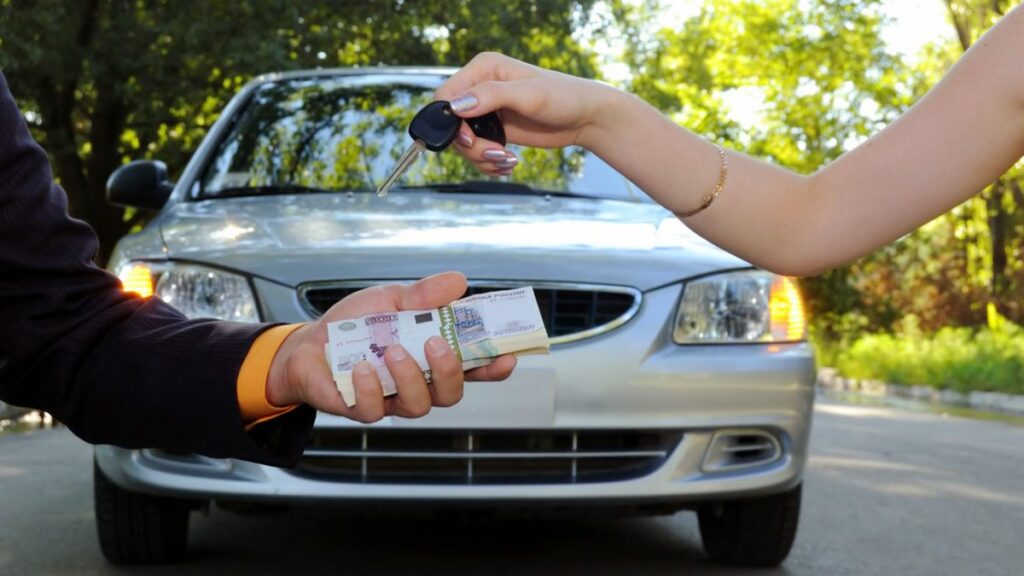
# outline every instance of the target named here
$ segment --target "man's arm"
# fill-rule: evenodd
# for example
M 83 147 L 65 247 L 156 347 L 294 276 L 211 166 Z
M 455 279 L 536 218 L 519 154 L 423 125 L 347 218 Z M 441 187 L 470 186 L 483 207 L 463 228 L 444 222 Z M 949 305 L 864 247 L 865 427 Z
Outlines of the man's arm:
M 418 418 L 435 406 L 450 406 L 461 400 L 464 380 L 503 380 L 515 367 L 515 356 L 499 356 L 492 364 L 463 373 L 460 360 L 440 336 L 428 340 L 423 351 L 433 379 L 428 385 L 416 360 L 399 345 L 390 346 L 384 360 L 396 383 L 397 394 L 385 399 L 376 371 L 363 361 L 352 374 L 357 403 L 351 408 L 342 400 L 324 356 L 328 322 L 379 312 L 438 308 L 462 296 L 466 289 L 466 278 L 458 273 L 441 273 L 406 286 L 396 284 L 365 289 L 338 302 L 316 321 L 298 326 L 273 328 L 211 320 L 189 320 L 157 298 L 144 300 L 124 295 L 116 278 L 91 264 L 98 243 L 87 225 L 67 217 L 65 193 L 53 183 L 46 155 L 31 137 L 0 74 L 0 398 L 21 405 L 42 408 L 54 414 L 86 441 L 133 447 L 154 447 L 245 459 L 278 465 L 297 461 L 317 410 L 369 423 L 390 415 Z
M 98 241 L 88 226 L 67 216 L 65 193 L 53 183 L 47 156 L 31 137 L 2 75 L 0 75 L 0 396 L 7 402 L 47 410 L 86 441 L 132 447 L 154 447 L 197 452 L 219 457 L 235 457 L 278 465 L 294 462 L 299 456 L 314 419 L 314 410 L 306 405 L 246 432 L 239 409 L 236 380 L 252 343 L 269 326 L 187 319 L 157 298 L 144 300 L 124 295 L 116 278 L 92 264 Z

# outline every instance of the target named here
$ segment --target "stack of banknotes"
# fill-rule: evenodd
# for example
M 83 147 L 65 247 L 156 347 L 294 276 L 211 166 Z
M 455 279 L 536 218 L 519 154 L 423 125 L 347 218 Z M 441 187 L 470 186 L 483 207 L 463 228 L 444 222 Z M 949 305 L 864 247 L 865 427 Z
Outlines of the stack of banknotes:
M 370 362 L 378 372 L 385 396 L 397 393 L 395 383 L 384 362 L 384 353 L 388 346 L 400 343 L 417 362 L 428 379 L 430 374 L 424 351 L 425 342 L 431 337 L 440 335 L 447 340 L 466 370 L 490 364 L 497 356 L 511 353 L 516 355 L 547 354 L 550 347 L 548 338 L 532 287 L 522 287 L 514 289 L 473 295 L 434 310 L 406 311 L 372 314 L 356 319 L 328 323 L 329 340 L 326 349 L 327 358 L 340 393 L 348 406 L 356 405 L 351 371 L 357 363 L 364 360 Z

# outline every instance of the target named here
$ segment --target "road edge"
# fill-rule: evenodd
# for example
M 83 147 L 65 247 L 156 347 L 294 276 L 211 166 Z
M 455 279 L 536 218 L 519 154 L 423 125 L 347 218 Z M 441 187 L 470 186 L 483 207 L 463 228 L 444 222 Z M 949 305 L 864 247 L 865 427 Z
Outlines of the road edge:
M 876 380 L 863 380 L 844 377 L 835 368 L 829 367 L 818 368 L 816 386 L 825 390 L 858 392 L 870 396 L 884 396 L 915 400 L 937 405 L 948 405 L 1020 416 L 1024 416 L 1024 395 L 1018 395 L 995 392 L 973 391 L 969 393 L 963 393 L 952 390 L 935 388 L 930 386 L 894 384 Z

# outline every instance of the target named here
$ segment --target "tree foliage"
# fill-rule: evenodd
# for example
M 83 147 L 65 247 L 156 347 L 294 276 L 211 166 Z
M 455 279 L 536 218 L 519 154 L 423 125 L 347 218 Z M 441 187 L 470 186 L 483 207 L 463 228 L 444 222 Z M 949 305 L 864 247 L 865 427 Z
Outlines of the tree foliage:
M 638 94 L 670 112 L 691 129 L 800 171 L 810 172 L 841 154 L 850 141 L 858 141 L 886 124 L 908 103 L 904 93 L 905 76 L 898 60 L 886 51 L 880 36 L 882 19 L 877 10 L 877 0 L 856 0 L 803 2 L 799 0 L 721 0 L 708 3 L 679 30 L 661 29 L 656 44 L 633 52 L 630 56 L 639 73 L 630 86 Z M 736 103 L 756 107 L 756 124 L 737 125 L 736 115 L 750 116 L 749 110 L 736 110 Z
M 930 332 L 945 326 L 975 327 L 996 324 L 1005 316 L 1018 323 L 1024 320 L 1024 309 L 1021 304 L 1024 293 L 1024 200 L 1024 172 L 1019 165 L 985 188 L 980 194 L 901 241 L 882 250 L 854 266 L 857 288 L 868 309 L 883 307 L 890 312 L 871 328 L 904 330 L 920 328 Z M 998 0 L 945 0 L 954 41 L 926 46 L 913 70 L 912 95 L 919 97 L 932 87 L 966 50 L 1013 6 L 1013 2 Z

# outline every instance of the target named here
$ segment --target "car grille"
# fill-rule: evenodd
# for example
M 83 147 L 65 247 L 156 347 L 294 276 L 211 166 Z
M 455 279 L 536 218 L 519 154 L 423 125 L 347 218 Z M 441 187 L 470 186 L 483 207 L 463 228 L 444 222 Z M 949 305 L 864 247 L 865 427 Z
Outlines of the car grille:
M 641 296 L 639 292 L 628 288 L 581 285 L 556 285 L 532 284 L 546 329 L 554 344 L 584 338 L 610 330 L 626 322 L 638 310 Z M 308 312 L 315 317 L 320 316 L 337 301 L 360 289 L 379 282 L 339 282 L 333 283 L 303 285 L 299 289 L 300 299 Z M 465 296 L 492 291 L 509 289 L 524 284 L 472 282 Z
M 422 430 L 368 429 L 315 429 L 299 465 L 290 473 L 303 477 L 342 482 L 377 483 L 458 484 L 569 484 L 625 480 L 644 476 L 656 470 L 664 463 L 683 436 L 682 431 L 644 430 L 512 431 Z

